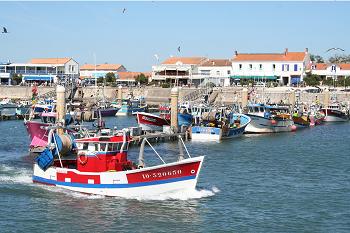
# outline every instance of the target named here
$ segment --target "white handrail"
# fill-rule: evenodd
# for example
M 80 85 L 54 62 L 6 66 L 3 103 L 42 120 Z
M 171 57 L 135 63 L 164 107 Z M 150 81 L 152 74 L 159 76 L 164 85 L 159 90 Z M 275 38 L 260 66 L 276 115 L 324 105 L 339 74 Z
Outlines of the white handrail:
M 164 164 L 167 164 L 165 162 L 157 152 L 147 139 L 148 138 L 144 138 L 144 139 L 149 145 L 157 155 Z
M 189 158 L 191 158 L 191 157 L 184 142 L 181 136 L 179 134 L 179 137 L 184 147 Z

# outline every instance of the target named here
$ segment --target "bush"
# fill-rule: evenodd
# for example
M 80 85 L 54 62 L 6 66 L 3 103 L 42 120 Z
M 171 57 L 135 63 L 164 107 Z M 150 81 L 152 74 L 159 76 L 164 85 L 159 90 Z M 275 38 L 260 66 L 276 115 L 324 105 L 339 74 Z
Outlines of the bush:
M 164 88 L 170 88 L 171 84 L 170 86 L 170 83 L 165 83 L 161 84 L 161 87 Z
M 135 81 L 136 83 L 140 83 L 141 85 L 143 84 L 147 84 L 148 82 L 148 78 L 142 73 L 140 74 L 135 77 Z
M 317 75 L 312 74 L 308 73 L 304 79 L 304 83 L 305 81 L 306 85 L 311 86 L 316 86 L 320 85 L 321 78 Z

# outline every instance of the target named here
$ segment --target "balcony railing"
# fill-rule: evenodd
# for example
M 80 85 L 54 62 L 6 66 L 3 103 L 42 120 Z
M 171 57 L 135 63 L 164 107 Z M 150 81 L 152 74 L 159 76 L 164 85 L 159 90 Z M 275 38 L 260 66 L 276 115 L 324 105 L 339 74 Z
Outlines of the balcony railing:
M 36 71 L 34 70 L 6 70 L 6 71 L 2 69 L 1 68 L 0 73 L 7 73 L 14 74 L 14 73 L 18 74 L 37 75 L 49 75 L 47 74 L 54 75 L 60 75 L 64 74 L 64 71 L 57 71 L 57 72 L 54 70 L 47 70 L 49 71 L 41 70 Z
M 178 75 L 180 76 L 172 75 L 154 75 L 153 74 L 152 79 L 159 80 L 174 79 L 188 79 L 191 77 L 188 75 L 184 76 Z

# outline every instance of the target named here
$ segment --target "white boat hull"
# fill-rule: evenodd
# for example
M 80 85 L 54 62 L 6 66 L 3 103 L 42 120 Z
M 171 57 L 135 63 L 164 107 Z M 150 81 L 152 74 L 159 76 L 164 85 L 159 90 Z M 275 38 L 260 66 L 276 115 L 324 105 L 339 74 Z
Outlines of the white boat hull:
M 251 119 L 251 120 L 250 124 L 246 127 L 245 131 L 248 133 L 269 133 L 286 132 L 290 132 L 295 130 L 295 126 L 293 120 L 281 120 L 275 121 L 274 125 L 271 120 L 261 117 L 248 114 L 248 115 Z
M 125 171 L 93 172 L 80 172 L 75 169 L 51 167 L 44 171 L 36 164 L 34 164 L 33 182 L 51 185 L 74 191 L 91 194 L 108 196 L 131 197 L 150 196 L 181 191 L 187 191 L 195 189 L 204 156 L 200 156 L 193 158 L 185 159 L 177 162 L 151 167 Z
M 139 123 L 139 127 L 143 128 L 142 129 L 142 130 L 147 131 L 161 131 L 163 130 L 163 126 L 152 125 Z
M 323 121 L 328 122 L 345 122 L 350 120 L 342 118 L 341 117 L 331 116 L 330 116 L 328 115 L 327 117 L 326 115 Z

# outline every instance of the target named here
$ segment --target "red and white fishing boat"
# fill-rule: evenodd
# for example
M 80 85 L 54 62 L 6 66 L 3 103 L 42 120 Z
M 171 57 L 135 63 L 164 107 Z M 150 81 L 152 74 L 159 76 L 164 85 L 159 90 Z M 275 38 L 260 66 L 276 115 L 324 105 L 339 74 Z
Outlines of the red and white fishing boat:
M 138 161 L 138 165 L 128 159 L 128 146 L 130 141 L 130 137 L 128 132 L 124 130 L 122 134 L 116 134 L 112 136 L 103 136 L 73 140 L 77 144 L 74 150 L 74 144 L 68 142 L 76 153 L 68 156 L 63 157 L 63 150 L 68 147 L 63 145 L 69 141 L 65 135 L 50 134 L 51 139 L 47 149 L 37 157 L 34 167 L 33 182 L 56 186 L 74 191 L 91 194 L 126 197 L 152 196 L 172 192 L 193 190 L 195 189 L 204 156 L 194 157 L 184 158 L 183 153 L 183 147 L 180 148 L 180 154 L 175 162 L 166 163 L 158 153 L 156 153 L 162 162 L 161 165 L 147 167 L 144 161 L 143 150 L 146 142 L 149 143 L 146 139 L 142 142 Z M 180 137 L 179 142 L 187 150 L 181 138 Z
M 136 115 L 137 122 L 140 127 L 145 131 L 161 131 L 163 130 L 163 126 L 167 126 L 171 124 L 170 123 L 169 120 L 167 120 L 161 117 L 150 113 L 142 112 L 137 112 L 132 115 Z
M 343 108 L 339 105 L 341 104 L 334 104 L 330 105 L 326 108 L 321 108 L 321 112 L 325 115 L 324 121 L 327 122 L 341 122 L 348 121 L 350 120 L 350 116 L 349 109 L 346 109 L 344 106 Z

